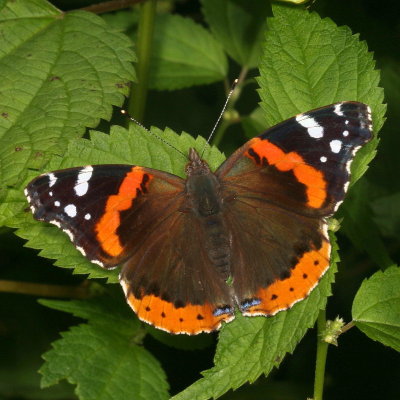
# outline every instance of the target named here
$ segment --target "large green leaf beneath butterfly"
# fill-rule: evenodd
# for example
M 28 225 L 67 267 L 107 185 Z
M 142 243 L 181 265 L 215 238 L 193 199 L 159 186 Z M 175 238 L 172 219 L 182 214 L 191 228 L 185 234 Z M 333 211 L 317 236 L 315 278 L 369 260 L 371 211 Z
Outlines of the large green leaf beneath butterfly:
M 43 355 L 45 362 L 39 371 L 42 375 L 41 387 L 47 387 L 55 384 L 62 380 L 66 380 L 72 384 L 76 385 L 76 393 L 81 400 L 125 400 L 130 399 L 145 400 L 150 399 L 159 400 L 168 399 L 168 384 L 166 380 L 166 376 L 159 363 L 141 344 L 142 334 L 139 321 L 133 317 L 128 307 L 121 304 L 122 296 L 116 298 L 108 296 L 85 301 L 69 301 L 41 300 L 42 304 L 55 309 L 71 313 L 77 317 L 88 319 L 88 323 L 73 327 L 68 331 L 61 334 L 61 338 L 52 343 L 52 349 Z
M 113 105 L 121 105 L 129 89 L 129 83 L 134 77 L 132 62 L 135 58 L 129 39 L 125 36 L 108 27 L 102 19 L 93 14 L 85 12 L 72 12 L 64 14 L 43 0 L 21 1 L 8 1 L 0 11 L 0 24 L 2 35 L 0 50 L 0 142 L 0 179 L 2 183 L 2 191 L 0 195 L 8 203 L 2 204 L 1 215 L 13 215 L 15 208 L 5 187 L 21 189 L 21 184 L 25 179 L 29 168 L 39 168 L 45 164 L 51 154 L 62 154 L 68 141 L 83 135 L 87 127 L 95 127 L 101 119 L 110 119 Z

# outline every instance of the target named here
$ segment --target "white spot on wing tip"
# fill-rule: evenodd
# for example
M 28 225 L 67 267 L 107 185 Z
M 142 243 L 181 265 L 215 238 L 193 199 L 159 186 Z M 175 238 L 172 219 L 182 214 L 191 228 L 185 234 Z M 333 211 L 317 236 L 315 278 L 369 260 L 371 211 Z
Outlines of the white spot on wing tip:
M 344 130 L 343 132 L 343 136 L 346 137 L 349 135 L 349 131 L 348 130 Z
M 339 103 L 335 105 L 334 109 L 334 113 L 339 116 L 343 116 L 344 115 L 342 111 L 342 103 Z
M 89 184 L 88 183 L 92 176 L 93 168 L 92 166 L 87 166 L 85 167 L 79 171 L 78 176 L 76 183 L 74 187 L 75 192 L 78 196 L 82 196 L 86 194 L 89 188 Z
M 342 147 L 342 142 L 339 140 L 332 140 L 330 143 L 330 147 L 332 152 L 335 153 L 339 153 Z
M 49 187 L 52 187 L 56 182 L 57 181 L 57 177 L 52 173 L 47 173 L 49 174 L 44 174 L 48 176 L 49 180 Z
M 89 213 L 85 214 L 84 219 L 86 220 L 90 220 L 91 219 L 91 215 L 92 214 Z
M 58 207 L 62 204 L 58 201 L 55 201 L 54 204 L 57 208 Z
M 72 204 L 68 204 L 64 209 L 65 212 L 69 217 L 74 218 L 77 214 L 77 210 L 75 205 Z
M 307 114 L 298 114 L 295 119 L 298 123 L 305 128 L 306 128 L 308 133 L 310 137 L 318 139 L 318 138 L 322 138 L 324 133 L 323 128 L 318 124 L 316 120 L 311 117 Z
M 321 162 L 325 163 L 327 161 L 327 157 L 323 156 L 321 156 L 320 159 Z

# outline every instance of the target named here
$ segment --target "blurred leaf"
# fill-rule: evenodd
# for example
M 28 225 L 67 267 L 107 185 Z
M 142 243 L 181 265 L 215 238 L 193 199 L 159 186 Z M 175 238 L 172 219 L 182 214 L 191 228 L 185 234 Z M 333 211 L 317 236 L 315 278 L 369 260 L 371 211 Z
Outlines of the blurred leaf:
M 397 239 L 400 235 L 400 194 L 398 191 L 397 193 L 387 196 L 379 198 L 375 200 L 371 203 L 371 207 L 374 212 L 374 219 L 381 230 L 385 236 L 391 236 Z
M 376 272 L 373 276 L 363 282 L 354 300 L 352 310 L 353 319 L 357 327 L 373 340 L 378 341 L 385 345 L 389 346 L 400 352 L 400 267 L 394 266 L 383 271 Z
M 137 26 L 139 21 L 139 13 L 137 8 L 130 8 L 126 10 L 117 11 L 112 13 L 107 13 L 101 14 L 102 19 L 109 25 L 115 29 L 125 32 L 129 31 Z
M 380 267 L 387 267 L 393 264 L 382 239 L 379 235 L 377 227 L 372 218 L 372 215 L 370 194 L 374 191 L 372 186 L 365 180 L 361 180 L 351 188 L 347 198 L 339 210 L 339 215 L 343 215 L 344 219 L 341 225 L 342 231 L 350 240 L 356 248 L 367 253 L 371 259 Z
M 64 379 L 71 383 L 76 385 L 76 393 L 81 400 L 95 400 L 160 399 L 168 399 L 168 387 L 165 374 L 157 360 L 147 351 L 135 341 L 137 336 L 140 325 L 131 315 L 115 314 L 114 310 L 119 307 L 109 307 L 113 300 L 109 298 L 97 301 L 74 301 L 66 302 L 51 300 L 42 300 L 41 303 L 56 309 L 60 309 L 88 319 L 89 323 L 80 325 L 72 328 L 67 332 L 62 333 L 62 338 L 52 343 L 53 349 L 44 354 L 45 363 L 39 371 L 43 375 L 42 382 L 43 387 L 51 386 Z
M 223 80 L 227 74 L 227 60 L 220 45 L 205 28 L 190 19 L 175 15 L 166 14 L 157 17 L 154 34 L 149 82 L 151 88 L 159 90 L 173 90 L 195 85 L 205 84 Z
M 45 164 L 50 154 L 63 153 L 68 140 L 82 136 L 86 128 L 96 126 L 101 118 L 110 119 L 113 105 L 121 105 L 129 90 L 129 83 L 134 77 L 132 62 L 134 58 L 129 39 L 109 28 L 102 19 L 93 14 L 85 12 L 71 12 L 65 15 L 43 0 L 28 1 L 16 0 L 7 2 L 5 7 L 0 11 L 0 20 L 2 37 L 0 51 L 0 74 L 2 78 L 0 85 L 0 179 L 3 185 L 2 197 L 7 196 L 4 187 L 11 185 L 19 186 L 25 178 L 29 168 L 39 168 Z
M 227 0 L 202 0 L 203 12 L 212 32 L 217 39 L 223 46 L 226 52 L 238 63 L 242 66 L 248 68 L 253 68 L 257 66 L 260 58 L 266 23 L 266 18 L 270 11 L 269 1 Z
M 374 132 L 378 132 L 383 123 L 386 106 L 382 104 L 384 91 L 379 86 L 379 72 L 374 69 L 375 63 L 365 42 L 359 42 L 359 35 L 352 35 L 348 27 L 338 27 L 329 19 L 322 19 L 316 14 L 300 9 L 274 3 L 273 8 L 274 17 L 269 22 L 265 45 L 265 51 L 260 68 L 259 84 L 264 90 L 260 90 L 261 106 L 265 111 L 268 127 L 299 113 L 340 101 L 355 100 L 369 104 L 372 109 Z M 378 140 L 375 138 L 357 153 L 356 161 L 352 163 L 352 182 L 356 181 L 365 171 L 369 162 L 373 159 Z

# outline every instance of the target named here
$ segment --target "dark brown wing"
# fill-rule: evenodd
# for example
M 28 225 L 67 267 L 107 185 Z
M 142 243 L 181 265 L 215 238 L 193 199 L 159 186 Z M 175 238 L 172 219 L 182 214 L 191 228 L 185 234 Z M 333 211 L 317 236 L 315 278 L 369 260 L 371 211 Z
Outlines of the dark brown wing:
M 350 179 L 350 164 L 356 151 L 371 138 L 370 108 L 363 104 L 354 102 L 344 102 L 314 110 L 294 117 L 270 129 L 263 134 L 251 140 L 238 150 L 217 170 L 216 174 L 222 183 L 225 206 L 224 214 L 227 225 L 232 233 L 232 268 L 233 286 L 238 304 L 245 315 L 271 315 L 288 308 L 309 294 L 329 266 L 330 248 L 325 217 L 332 215 L 343 199 Z
M 227 321 L 233 318 L 233 309 L 228 287 L 212 268 L 205 252 L 203 233 L 199 224 L 185 209 L 185 181 L 177 176 L 147 168 L 125 165 L 96 165 L 62 170 L 44 174 L 30 182 L 25 192 L 35 218 L 54 224 L 66 232 L 78 250 L 91 261 L 106 268 L 111 268 L 125 262 L 120 278 L 129 303 L 141 319 L 169 332 L 194 334 L 217 329 L 223 320 Z
M 137 242 L 134 253 L 123 267 L 121 275 L 121 283 L 124 287 L 128 302 L 141 319 L 159 328 L 175 334 L 179 333 L 196 334 L 202 332 L 207 332 L 218 329 L 223 321 L 227 322 L 234 318 L 232 299 L 229 287 L 211 264 L 206 251 L 205 236 L 201 226 L 192 213 L 186 213 L 179 210 L 171 213 L 165 213 L 162 219 L 150 225 L 136 236 L 130 237 Z M 149 215 L 159 204 L 156 199 L 150 205 L 144 204 L 142 211 Z M 184 199 L 177 199 L 179 205 L 183 208 Z M 129 221 L 129 215 L 124 220 Z
M 115 267 L 127 259 L 133 251 L 134 244 L 129 237 L 130 233 L 140 230 L 152 220 L 156 220 L 161 217 L 163 213 L 175 211 L 174 200 L 184 189 L 184 180 L 176 176 L 151 169 L 128 165 L 97 165 L 60 170 L 41 175 L 30 182 L 25 190 L 34 218 L 54 224 L 66 232 L 76 247 L 89 260 L 106 268 Z M 158 198 L 158 208 L 148 215 L 144 215 L 141 211 L 143 200 Z M 131 225 L 127 227 L 123 222 L 123 217 L 126 212 L 134 213 L 137 217 L 135 221 L 130 220 Z

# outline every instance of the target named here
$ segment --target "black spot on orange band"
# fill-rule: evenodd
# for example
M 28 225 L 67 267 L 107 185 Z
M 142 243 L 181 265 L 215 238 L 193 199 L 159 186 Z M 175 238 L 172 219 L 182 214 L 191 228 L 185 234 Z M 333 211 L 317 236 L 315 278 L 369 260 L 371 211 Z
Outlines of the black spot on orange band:
M 322 172 L 307 164 L 301 156 L 297 152 L 293 151 L 287 153 L 266 139 L 255 138 L 250 141 L 249 150 L 245 154 L 257 164 L 261 164 L 262 160 L 266 160 L 267 164 L 275 166 L 279 171 L 292 171 L 297 180 L 306 186 L 307 200 L 307 206 L 314 208 L 320 208 L 324 203 L 327 196 L 327 184 Z

